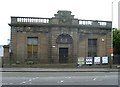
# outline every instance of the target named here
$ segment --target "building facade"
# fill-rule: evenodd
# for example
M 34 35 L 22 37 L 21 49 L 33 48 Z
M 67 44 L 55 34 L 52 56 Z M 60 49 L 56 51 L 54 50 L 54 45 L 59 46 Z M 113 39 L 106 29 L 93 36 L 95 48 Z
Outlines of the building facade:
M 47 18 L 29 17 L 11 17 L 11 22 L 9 25 L 11 28 L 11 41 L 10 46 L 6 48 L 10 49 L 10 53 L 9 57 L 3 59 L 5 60 L 4 61 L 8 60 L 7 58 L 13 63 L 19 63 L 24 64 L 28 62 L 29 61 L 31 61 L 38 64 L 56 64 L 73 63 L 77 63 L 77 58 L 80 57 L 86 57 L 86 56 L 90 57 L 101 56 L 99 57 L 106 56 L 110 57 L 110 52 L 109 52 L 111 45 L 111 32 L 112 22 L 110 21 L 87 20 L 81 20 L 73 17 L 75 16 L 71 14 L 71 11 L 61 11 L 61 10 L 51 18 Z

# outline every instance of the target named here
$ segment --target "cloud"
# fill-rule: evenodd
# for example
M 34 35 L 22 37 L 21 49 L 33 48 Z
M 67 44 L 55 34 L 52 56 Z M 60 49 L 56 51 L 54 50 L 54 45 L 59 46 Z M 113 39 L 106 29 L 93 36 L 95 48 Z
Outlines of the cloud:
M 72 14 L 75 15 L 75 18 L 93 20 L 111 20 L 111 2 L 114 0 L 1 0 L 0 3 L 0 14 L 1 12 L 0 21 L 0 26 L 1 30 L 0 34 L 1 36 L 0 40 L 0 44 L 7 44 L 7 39 L 11 38 L 10 37 L 10 26 L 9 28 L 8 23 L 10 23 L 10 16 L 17 16 L 40 17 L 50 17 L 50 18 L 54 16 L 54 14 L 56 14 L 58 10 L 68 10 L 72 11 Z

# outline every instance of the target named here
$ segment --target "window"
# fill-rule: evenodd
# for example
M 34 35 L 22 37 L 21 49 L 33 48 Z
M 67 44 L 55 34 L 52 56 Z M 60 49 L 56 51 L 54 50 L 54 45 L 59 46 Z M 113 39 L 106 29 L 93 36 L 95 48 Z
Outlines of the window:
M 27 52 L 28 58 L 32 58 L 31 59 L 39 57 L 37 56 L 38 54 L 38 37 L 28 37 L 27 40 Z
M 92 57 L 97 56 L 97 39 L 88 39 L 88 56 Z
M 97 44 L 97 39 L 88 39 L 88 46 L 96 46 Z

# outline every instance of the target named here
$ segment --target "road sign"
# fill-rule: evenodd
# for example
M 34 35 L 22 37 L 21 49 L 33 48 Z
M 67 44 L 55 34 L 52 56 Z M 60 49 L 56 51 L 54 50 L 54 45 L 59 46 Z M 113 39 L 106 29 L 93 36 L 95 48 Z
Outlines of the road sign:
M 102 62 L 103 64 L 108 63 L 108 57 L 106 56 L 107 57 L 102 57 Z
M 93 63 L 92 60 L 93 62 L 93 57 L 86 57 L 86 64 L 92 64 Z
M 100 57 L 94 57 L 94 64 L 100 64 Z
M 83 57 L 78 57 L 78 64 L 83 65 L 85 63 L 84 59 L 86 58 Z
M 110 54 L 113 54 L 113 48 L 110 48 Z

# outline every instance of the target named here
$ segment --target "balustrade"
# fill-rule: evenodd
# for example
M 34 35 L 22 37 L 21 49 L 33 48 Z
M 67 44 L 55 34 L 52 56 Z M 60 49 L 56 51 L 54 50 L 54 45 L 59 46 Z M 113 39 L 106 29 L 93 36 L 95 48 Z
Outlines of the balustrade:
M 31 17 L 11 17 L 12 19 L 11 23 L 16 23 L 14 22 L 21 23 L 19 22 L 28 23 L 49 23 L 49 18 L 43 18 Z
M 50 23 L 49 20 L 50 22 L 50 18 L 46 18 L 32 17 L 11 17 L 11 23 Z M 104 21 L 94 20 L 80 20 L 82 19 L 78 20 L 79 21 L 79 25 L 84 25 L 88 26 L 86 25 L 93 26 L 97 26 L 100 27 L 98 26 L 107 27 L 111 27 L 112 26 L 112 22 L 108 21 Z
M 94 20 L 79 20 L 79 25 L 86 25 L 99 26 L 112 26 L 112 22 L 108 21 L 104 21 Z

